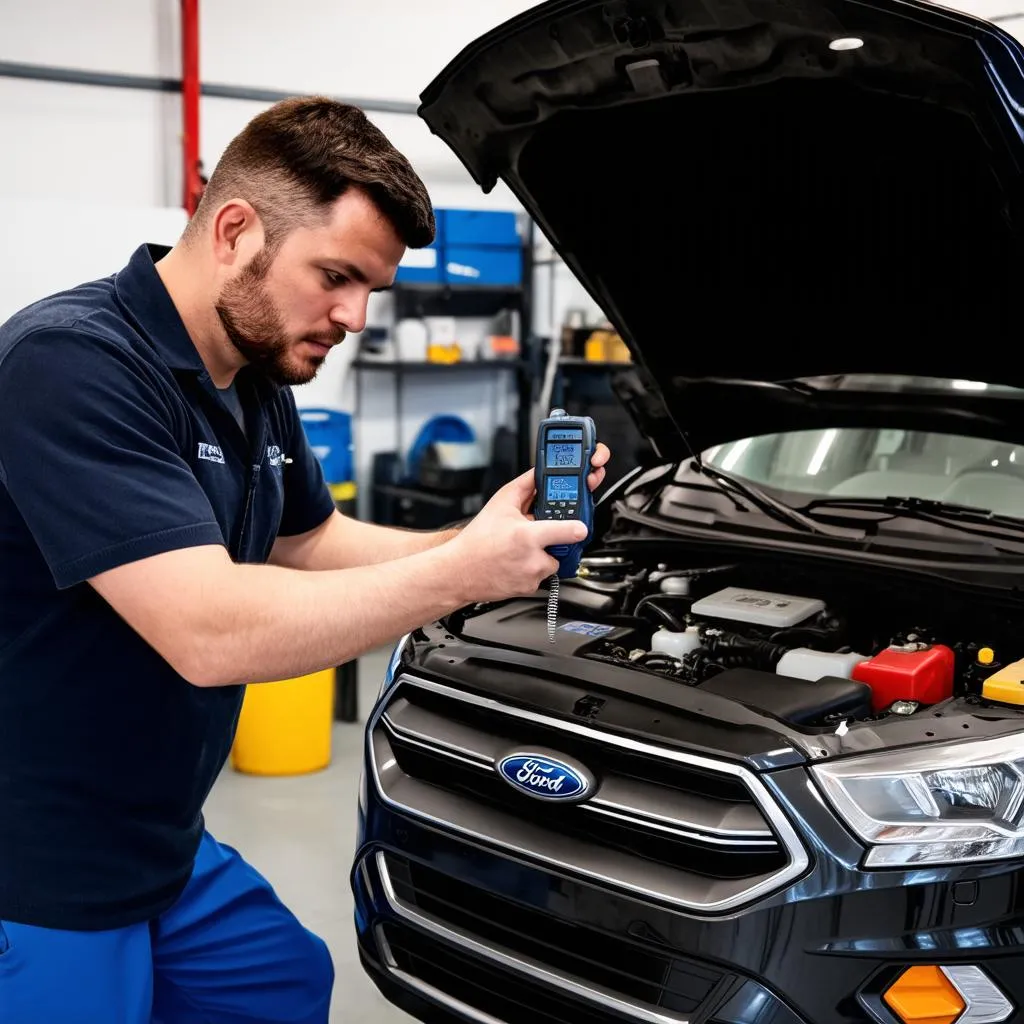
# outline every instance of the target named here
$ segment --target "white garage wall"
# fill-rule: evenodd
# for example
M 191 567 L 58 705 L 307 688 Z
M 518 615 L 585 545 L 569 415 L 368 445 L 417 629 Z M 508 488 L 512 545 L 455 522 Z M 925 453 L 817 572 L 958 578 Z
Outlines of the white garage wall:
M 273 0 L 200 0 L 200 68 L 203 81 L 300 93 L 319 92 L 355 99 L 417 102 L 419 93 L 463 45 L 500 21 L 532 6 L 527 0 L 434 0 L 429 5 L 411 0 L 378 0 L 371 4 L 340 0 L 306 0 L 297 9 Z M 120 204 L 177 206 L 180 194 L 180 104 L 177 95 L 0 79 L 0 137 L 14 141 L 17 159 L 0 162 L 0 197 L 82 198 L 101 197 L 117 185 Z M 36 0 L 29 4 L 0 0 L 0 60 L 171 78 L 180 77 L 180 28 L 178 0 Z M 453 156 L 414 115 L 370 114 L 430 184 L 436 183 L 468 204 L 510 207 L 509 194 L 485 199 Z M 201 113 L 201 152 L 205 165 L 212 168 L 229 139 L 266 104 L 203 97 Z
M 11 199 L 0 196 L 0 222 L 3 226 L 3 243 L 0 255 L 3 265 L 0 275 L 0 324 L 12 314 L 40 297 L 119 270 L 142 240 L 171 245 L 180 234 L 186 222 L 185 212 L 178 208 L 113 205 L 113 197 L 104 197 L 104 201 L 90 204 L 62 199 Z

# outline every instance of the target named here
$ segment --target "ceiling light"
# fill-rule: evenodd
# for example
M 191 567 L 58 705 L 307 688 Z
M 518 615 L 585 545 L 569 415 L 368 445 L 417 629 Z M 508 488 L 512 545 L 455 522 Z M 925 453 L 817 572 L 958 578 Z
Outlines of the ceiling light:
M 829 451 L 837 436 L 838 432 L 834 427 L 825 431 L 811 459 L 806 471 L 808 475 L 816 475 L 820 470 Z
M 864 46 L 864 40 L 857 37 L 841 37 L 832 40 L 829 44 L 829 48 L 834 51 L 847 51 L 859 49 Z
M 739 459 L 752 442 L 752 438 L 746 438 L 734 443 L 727 455 L 722 459 L 721 468 L 727 472 L 733 469 Z

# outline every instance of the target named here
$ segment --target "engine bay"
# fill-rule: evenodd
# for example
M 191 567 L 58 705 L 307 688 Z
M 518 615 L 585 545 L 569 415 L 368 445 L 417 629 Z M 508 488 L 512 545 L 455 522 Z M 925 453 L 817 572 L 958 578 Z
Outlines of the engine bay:
M 906 718 L 951 701 L 994 710 L 1001 717 L 1016 717 L 1024 707 L 1024 645 L 1018 633 L 1019 615 L 958 599 L 945 588 L 913 584 L 880 586 L 878 579 L 827 577 L 823 571 L 793 571 L 781 565 L 638 566 L 625 557 L 608 556 L 585 559 L 578 579 L 564 582 L 554 643 L 548 641 L 544 595 L 465 609 L 456 628 L 463 640 L 570 658 L 583 658 L 653 674 L 729 698 L 797 727 L 829 727 Z

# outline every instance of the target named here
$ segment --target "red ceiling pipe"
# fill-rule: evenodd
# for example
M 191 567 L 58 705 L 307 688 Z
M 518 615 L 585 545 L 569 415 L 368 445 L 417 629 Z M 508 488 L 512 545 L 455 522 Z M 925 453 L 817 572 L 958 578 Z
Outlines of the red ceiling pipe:
M 199 60 L 199 25 L 198 0 L 181 0 L 182 68 L 183 152 L 183 178 L 184 192 L 183 205 L 190 218 L 194 214 L 203 190 L 199 152 L 200 145 L 199 134 L 200 83 Z

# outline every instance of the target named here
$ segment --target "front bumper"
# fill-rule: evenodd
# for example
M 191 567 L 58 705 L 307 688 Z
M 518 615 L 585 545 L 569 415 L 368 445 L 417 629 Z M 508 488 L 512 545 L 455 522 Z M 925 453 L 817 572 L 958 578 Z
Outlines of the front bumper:
M 800 877 L 716 915 L 596 878 L 593 857 L 577 865 L 544 863 L 521 844 L 506 846 L 402 807 L 393 797 L 424 781 L 403 778 L 404 790 L 382 785 L 374 759 L 374 730 L 382 727 L 379 712 L 370 720 L 359 846 L 352 875 L 361 962 L 387 998 L 423 1021 L 590 1024 L 636 1021 L 646 1024 L 905 1024 L 935 1005 L 948 1016 L 932 1013 L 934 1024 L 995 1024 L 1020 1020 L 1024 1001 L 1023 868 L 1017 862 L 931 869 L 917 872 L 864 871 L 858 866 L 863 852 L 813 788 L 800 767 L 773 774 L 769 792 L 807 844 L 807 868 Z M 931 1003 L 918 993 L 894 1003 L 891 989 L 910 967 L 925 965 L 980 968 L 982 986 L 969 993 L 970 1005 Z M 607 879 L 625 877 L 620 870 L 608 870 Z

